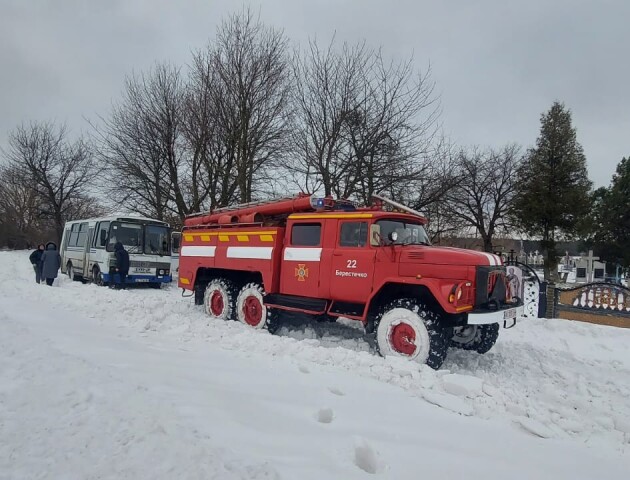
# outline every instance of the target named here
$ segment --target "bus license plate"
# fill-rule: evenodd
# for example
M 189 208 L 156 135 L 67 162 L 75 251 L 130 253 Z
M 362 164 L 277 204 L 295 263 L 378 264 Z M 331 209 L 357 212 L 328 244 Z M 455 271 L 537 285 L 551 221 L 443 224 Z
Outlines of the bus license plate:
M 511 319 L 516 318 L 517 314 L 517 309 L 515 308 L 510 308 L 512 309 L 505 310 L 504 313 L 504 319 Z
M 147 279 L 136 279 L 135 281 L 138 283 L 147 283 L 151 280 Z
M 138 267 L 134 269 L 135 273 L 150 273 L 151 271 L 151 269 L 149 268 L 144 268 Z

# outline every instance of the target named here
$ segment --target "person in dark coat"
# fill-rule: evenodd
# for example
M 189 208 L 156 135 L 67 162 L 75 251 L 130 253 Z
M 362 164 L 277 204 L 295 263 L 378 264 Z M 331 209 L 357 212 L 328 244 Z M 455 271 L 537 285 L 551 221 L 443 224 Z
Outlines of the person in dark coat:
M 45 250 L 42 255 L 42 277 L 45 279 L 48 286 L 52 286 L 55 278 L 57 277 L 61 262 L 60 256 L 57 250 L 56 244 L 52 242 L 47 242 Z
M 42 280 L 42 256 L 46 247 L 42 244 L 39 244 L 37 250 L 33 251 L 29 257 L 29 259 L 32 265 L 36 275 L 36 283 L 40 284 Z
M 124 288 L 130 265 L 130 262 L 128 253 L 121 242 L 116 242 L 114 249 L 116 260 L 116 271 L 118 275 L 119 280 L 118 288 Z M 116 275 L 113 277 L 116 278 Z

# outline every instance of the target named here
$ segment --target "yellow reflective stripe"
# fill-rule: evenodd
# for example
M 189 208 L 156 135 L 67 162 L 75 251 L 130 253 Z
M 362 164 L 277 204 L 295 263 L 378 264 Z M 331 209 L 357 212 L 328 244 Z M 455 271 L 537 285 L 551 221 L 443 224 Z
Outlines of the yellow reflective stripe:
M 275 235 L 279 232 L 275 231 L 229 231 L 220 230 L 222 231 L 208 232 L 199 233 L 195 232 L 187 233 L 186 232 L 185 237 L 203 236 L 227 236 L 250 235 Z
M 180 277 L 180 283 L 185 284 L 183 285 L 188 285 L 190 284 L 190 280 L 186 278 Z

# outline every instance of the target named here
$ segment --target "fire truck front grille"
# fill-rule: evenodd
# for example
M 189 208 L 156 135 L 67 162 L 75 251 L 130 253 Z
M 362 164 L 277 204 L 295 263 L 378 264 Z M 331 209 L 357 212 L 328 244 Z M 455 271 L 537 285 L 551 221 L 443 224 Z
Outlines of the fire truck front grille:
M 475 306 L 485 308 L 498 308 L 505 304 L 506 300 L 506 274 L 505 267 L 501 266 L 478 266 L 476 276 L 476 285 Z

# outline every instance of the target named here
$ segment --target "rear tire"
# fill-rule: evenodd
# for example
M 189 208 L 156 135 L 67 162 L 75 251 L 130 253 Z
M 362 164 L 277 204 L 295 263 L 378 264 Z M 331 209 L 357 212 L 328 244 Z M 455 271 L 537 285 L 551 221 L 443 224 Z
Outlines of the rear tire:
M 256 283 L 248 283 L 239 291 L 236 301 L 236 317 L 239 321 L 256 329 L 261 329 L 267 324 L 268 316 L 268 311 L 263 301 L 264 291 L 262 287 Z
M 450 338 L 450 329 L 443 327 L 439 314 L 413 298 L 403 298 L 395 300 L 382 308 L 375 320 L 376 339 L 378 353 L 384 357 L 391 356 L 405 357 L 420 364 L 425 364 L 434 369 L 438 369 L 444 361 L 447 355 Z
M 498 338 L 500 328 L 498 323 L 483 325 L 469 325 L 454 328 L 454 334 L 451 340 L 451 347 L 477 352 L 481 354 L 487 353 L 495 344 Z
M 270 334 L 274 334 L 278 332 L 283 325 L 282 318 L 282 310 L 274 308 L 269 308 L 268 310 L 267 325 L 267 329 Z
M 231 320 L 235 309 L 236 288 L 230 280 L 221 278 L 217 278 L 210 281 L 206 288 L 204 296 L 204 309 L 211 319 L 216 320 Z

